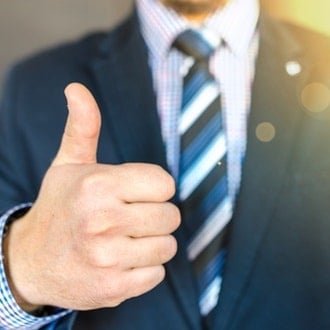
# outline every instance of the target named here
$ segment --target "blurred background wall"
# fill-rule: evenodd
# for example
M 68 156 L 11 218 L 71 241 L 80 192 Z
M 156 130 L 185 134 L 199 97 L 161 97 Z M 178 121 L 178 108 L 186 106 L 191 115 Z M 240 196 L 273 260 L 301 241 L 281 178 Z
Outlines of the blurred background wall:
M 287 20 L 296 22 L 322 32 L 330 36 L 330 0 L 265 0 L 261 0 L 265 9 L 270 13 L 276 16 Z
M 24 56 L 57 43 L 74 38 L 91 30 L 98 29 L 108 29 L 119 21 L 125 16 L 132 4 L 132 0 L 25 0 L 2 0 L 0 6 L 0 90 L 6 71 L 11 64 Z M 268 12 L 275 16 L 281 17 L 287 20 L 295 21 L 321 31 L 330 35 L 330 0 L 261 0 L 263 5 Z

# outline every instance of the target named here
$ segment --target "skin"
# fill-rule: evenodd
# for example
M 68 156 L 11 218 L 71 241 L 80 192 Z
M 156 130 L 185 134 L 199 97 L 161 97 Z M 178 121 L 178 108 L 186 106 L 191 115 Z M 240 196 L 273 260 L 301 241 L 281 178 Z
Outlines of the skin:
M 173 258 L 177 250 L 177 243 L 172 234 L 180 224 L 179 210 L 172 204 L 168 202 L 175 193 L 175 184 L 173 178 L 160 167 L 149 164 L 124 164 L 120 165 L 98 164 L 96 154 L 101 123 L 101 116 L 95 100 L 89 91 L 82 85 L 75 83 L 68 86 L 65 91 L 69 113 L 60 148 L 52 164 L 44 177 L 38 197 L 30 211 L 18 221 L 12 224 L 9 233 L 4 242 L 5 266 L 9 284 L 16 300 L 22 308 L 29 312 L 33 312 L 41 306 L 48 305 L 79 310 L 87 310 L 116 306 L 127 299 L 140 295 L 152 289 L 164 279 L 165 273 L 163 264 Z M 225 4 L 227 0 L 161 0 L 163 4 L 172 8 L 187 19 L 195 23 L 201 23 L 211 12 Z
M 163 280 L 165 273 L 163 265 L 175 255 L 177 248 L 176 239 L 170 234 L 177 229 L 180 223 L 180 215 L 178 209 L 168 201 L 175 193 L 175 184 L 173 178 L 160 167 L 149 164 L 136 164 L 110 165 L 97 163 L 96 153 L 101 122 L 100 112 L 94 98 L 84 86 L 75 83 L 68 86 L 65 92 L 67 99 L 69 113 L 60 148 L 52 164 L 45 175 L 38 198 L 29 212 L 11 226 L 9 235 L 5 242 L 6 264 L 10 286 L 18 303 L 27 311 L 32 311 L 43 305 L 50 305 L 79 310 L 85 310 L 116 306 L 126 299 L 143 294 L 153 288 Z

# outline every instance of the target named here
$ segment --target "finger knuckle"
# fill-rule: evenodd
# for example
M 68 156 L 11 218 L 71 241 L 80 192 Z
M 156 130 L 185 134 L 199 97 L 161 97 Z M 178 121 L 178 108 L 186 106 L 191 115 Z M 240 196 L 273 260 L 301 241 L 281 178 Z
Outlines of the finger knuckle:
M 102 181 L 102 180 L 99 173 L 97 172 L 95 173 L 90 173 L 86 174 L 80 179 L 79 186 L 79 191 L 82 196 L 89 196 L 90 198 L 91 193 L 96 194 L 99 190 L 100 185 Z
M 116 278 L 112 280 L 110 285 L 109 285 L 105 291 L 106 292 L 105 297 L 105 298 L 111 305 L 111 307 L 115 307 L 119 305 L 125 300 L 128 298 L 127 291 L 127 286 L 125 282 L 119 274 L 118 274 Z
M 151 166 L 148 172 L 149 174 L 155 178 L 155 182 L 157 182 L 157 188 L 159 192 L 163 195 L 163 199 L 166 200 L 170 199 L 174 194 L 175 192 L 175 181 L 173 177 L 159 165 L 149 165 Z
M 163 237 L 159 245 L 157 256 L 158 256 L 158 262 L 159 264 L 163 264 L 169 261 L 175 254 L 177 250 L 177 243 L 174 237 L 170 235 Z
M 174 236 L 170 235 L 169 237 L 168 235 L 167 250 L 169 258 L 170 259 L 174 257 L 177 252 L 178 248 L 178 244 L 177 241 Z
M 97 245 L 92 248 L 89 249 L 89 258 L 90 264 L 91 264 L 95 267 L 104 268 L 108 268 L 115 269 L 119 268 L 119 260 L 115 253 L 111 253 L 111 248 L 109 249 L 101 245 Z
M 165 268 L 162 264 L 158 266 L 154 266 L 147 271 L 149 272 L 142 277 L 144 278 L 138 278 L 136 281 L 137 284 L 133 286 L 131 290 L 130 291 L 130 297 L 135 297 L 145 293 L 151 290 L 165 279 Z
M 164 170 L 164 178 L 162 187 L 165 198 L 165 199 L 169 199 L 173 197 L 175 193 L 176 187 L 175 181 L 173 177 L 166 172 Z
M 160 266 L 155 267 L 154 271 L 155 273 L 154 277 L 155 279 L 155 285 L 156 285 L 163 281 L 165 278 L 166 273 L 165 268 L 163 265 L 158 265 Z
M 124 290 L 125 286 L 121 283 L 121 279 L 120 274 L 115 273 L 115 277 L 114 274 L 107 271 L 105 276 L 100 277 L 97 282 L 98 282 L 97 288 L 95 288 L 94 296 L 94 300 L 98 301 L 99 305 L 100 303 L 104 306 L 113 307 L 119 306 L 118 305 L 123 302 L 124 298 Z
M 79 233 L 81 238 L 85 240 L 88 240 L 92 238 L 97 231 L 95 227 L 95 221 L 93 221 L 94 219 L 88 215 L 88 212 L 86 212 L 81 218 L 80 216 L 79 227 L 77 230 Z
M 172 226 L 171 228 L 171 232 L 174 231 L 180 226 L 181 222 L 181 214 L 179 208 L 175 205 L 171 203 L 168 203 L 170 211 L 170 222 Z

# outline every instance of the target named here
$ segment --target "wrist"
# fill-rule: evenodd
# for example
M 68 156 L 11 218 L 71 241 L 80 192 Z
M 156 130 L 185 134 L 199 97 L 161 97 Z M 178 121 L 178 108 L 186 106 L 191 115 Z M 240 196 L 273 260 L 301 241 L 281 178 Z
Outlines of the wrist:
M 17 211 L 11 215 L 8 219 L 6 223 L 3 232 L 2 245 L 2 259 L 8 285 L 15 300 L 22 310 L 33 315 L 38 316 L 44 316 L 43 306 L 38 305 L 28 302 L 20 293 L 14 280 L 13 281 L 11 262 L 11 255 L 10 251 L 14 249 L 12 242 L 12 236 L 13 226 L 17 227 L 16 221 L 19 220 L 20 221 L 24 215 L 28 212 L 29 208 L 24 208 Z

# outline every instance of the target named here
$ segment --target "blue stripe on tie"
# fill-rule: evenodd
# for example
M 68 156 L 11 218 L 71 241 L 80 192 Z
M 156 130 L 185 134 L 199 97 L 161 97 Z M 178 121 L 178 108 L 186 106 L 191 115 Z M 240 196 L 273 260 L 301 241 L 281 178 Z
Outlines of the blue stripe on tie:
M 221 275 L 223 266 L 224 266 L 225 261 L 226 251 L 227 250 L 223 249 L 212 259 L 205 269 L 203 273 L 199 276 L 198 280 L 198 284 L 200 291 L 200 292 L 204 292 L 209 284 L 218 276 Z
M 214 136 L 218 133 L 220 133 L 221 123 L 221 116 L 217 113 L 209 122 L 197 136 L 190 144 L 181 155 L 181 159 L 180 168 L 181 173 L 184 173 L 187 168 L 191 166 L 193 161 L 199 156 L 202 151 L 206 149 L 207 145 L 210 143 L 212 136 Z
M 193 212 L 193 216 L 187 220 L 188 227 L 191 232 L 196 232 L 201 223 L 200 219 L 204 219 L 204 224 L 207 220 L 207 217 L 212 213 L 219 204 L 219 200 L 222 201 L 227 194 L 227 181 L 226 177 L 222 177 L 204 199 L 199 205 L 199 207 Z
M 189 81 L 187 85 L 184 89 L 182 99 L 182 104 L 181 106 L 183 110 L 189 102 L 193 99 L 193 96 L 197 94 L 198 90 L 200 90 L 203 85 L 208 81 L 208 77 L 204 70 L 198 70 Z

